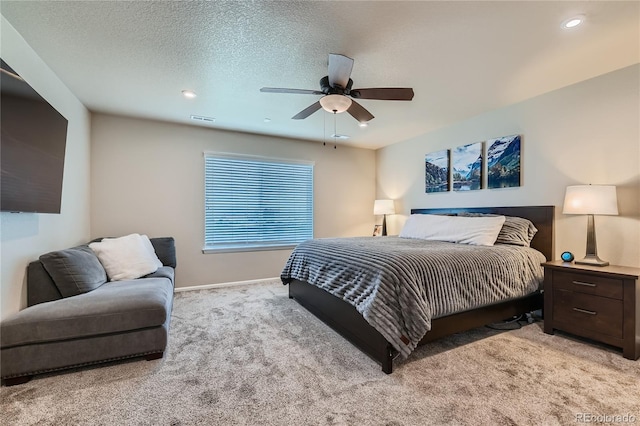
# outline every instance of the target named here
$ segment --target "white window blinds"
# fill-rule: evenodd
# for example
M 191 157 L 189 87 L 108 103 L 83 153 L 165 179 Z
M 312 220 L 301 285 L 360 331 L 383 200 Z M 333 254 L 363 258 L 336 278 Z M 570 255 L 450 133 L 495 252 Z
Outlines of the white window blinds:
M 205 153 L 205 251 L 245 251 L 289 247 L 313 237 L 313 163 L 230 154 Z

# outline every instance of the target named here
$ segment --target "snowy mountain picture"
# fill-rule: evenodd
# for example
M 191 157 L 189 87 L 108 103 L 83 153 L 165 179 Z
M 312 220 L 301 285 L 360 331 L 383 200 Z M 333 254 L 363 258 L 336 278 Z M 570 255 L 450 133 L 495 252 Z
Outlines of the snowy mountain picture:
M 477 143 L 469 144 L 458 147 L 453 151 L 452 163 L 453 175 L 453 191 L 464 191 L 481 189 L 482 177 L 482 168 L 483 160 L 482 151 L 483 145 L 481 141 Z
M 431 153 L 425 155 L 425 192 L 428 193 L 449 191 L 449 164 L 450 150 L 443 150 Z
M 520 187 L 520 172 L 521 140 L 520 135 L 511 135 L 487 141 L 487 165 L 488 171 L 487 184 L 490 189 L 497 188 Z

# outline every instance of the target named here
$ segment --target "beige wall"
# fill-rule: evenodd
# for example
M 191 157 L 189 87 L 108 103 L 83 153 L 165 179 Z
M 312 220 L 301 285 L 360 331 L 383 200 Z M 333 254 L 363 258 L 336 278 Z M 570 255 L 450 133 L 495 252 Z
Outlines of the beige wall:
M 375 222 L 372 213 L 375 190 L 375 151 L 342 147 L 335 148 L 316 143 L 222 131 L 201 127 L 99 114 L 92 114 L 92 157 L 91 237 L 124 235 L 131 232 L 146 233 L 151 236 L 172 236 L 176 238 L 178 261 L 176 287 L 182 287 L 240 281 L 279 276 L 290 250 L 203 254 L 204 216 L 204 151 L 230 152 L 314 161 L 314 231 L 316 237 L 369 235 Z
M 66 147 L 61 214 L 0 213 L 1 243 L 1 307 L 0 316 L 3 318 L 26 306 L 26 267 L 28 262 L 36 259 L 45 252 L 69 247 L 86 241 L 89 236 L 89 152 L 90 115 L 87 110 L 38 56 L 8 22 L 2 16 L 1 27 L 1 55 L 3 59 L 64 116 L 68 119 L 68 133 Z
M 398 233 L 411 207 L 514 205 L 557 205 L 556 253 L 569 249 L 580 256 L 584 253 L 586 218 L 560 214 L 565 186 L 582 182 L 618 185 L 620 217 L 596 217 L 599 255 L 617 264 L 640 266 L 640 65 L 633 66 L 540 96 L 377 151 L 340 147 L 336 150 L 315 143 L 220 131 L 211 129 L 100 114 L 91 115 L 2 16 L 0 55 L 69 120 L 62 206 L 60 215 L 0 213 L 1 318 L 26 306 L 25 267 L 43 253 L 84 242 L 91 237 L 141 232 L 154 236 L 169 235 L 176 237 L 178 252 L 177 285 L 182 287 L 278 276 L 289 250 L 217 254 L 203 254 L 203 151 L 222 151 L 315 161 L 315 237 L 369 235 L 375 220 L 371 212 L 374 198 L 394 198 L 401 214 L 389 217 L 390 233 Z M 523 134 L 523 187 L 466 193 L 424 194 L 424 153 L 514 133 Z
M 398 233 L 411 208 L 474 206 L 556 205 L 556 259 L 563 250 L 570 250 L 578 257 L 584 257 L 586 241 L 586 217 L 562 215 L 562 205 L 566 186 L 574 184 L 609 184 L 617 186 L 620 216 L 597 216 L 595 220 L 599 256 L 615 264 L 640 267 L 640 65 L 635 65 L 546 94 L 518 104 L 484 114 L 454 125 L 377 151 L 377 196 L 397 199 L 396 208 L 404 214 L 391 217 L 390 233 Z M 424 155 L 430 152 L 512 134 L 522 134 L 522 186 L 518 188 L 424 194 Z

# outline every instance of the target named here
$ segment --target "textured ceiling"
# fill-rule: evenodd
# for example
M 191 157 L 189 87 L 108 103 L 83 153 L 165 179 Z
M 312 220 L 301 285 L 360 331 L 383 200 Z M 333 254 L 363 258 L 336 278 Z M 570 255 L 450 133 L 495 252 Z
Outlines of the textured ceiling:
M 412 102 L 361 100 L 361 104 L 375 116 L 367 128 L 360 128 L 348 114 L 338 114 L 335 123 L 338 133 L 350 135 L 350 139 L 339 143 L 377 149 L 509 104 L 640 62 L 640 3 L 603 1 L 469 2 L 228 1 L 196 2 L 1 1 L 0 12 L 59 77 L 90 110 L 199 125 L 189 118 L 191 114 L 216 118 L 209 127 L 322 141 L 333 133 L 334 117 L 322 110 L 303 120 L 290 120 L 293 115 L 318 100 L 319 96 L 263 93 L 258 90 L 264 86 L 319 90 L 319 79 L 327 74 L 327 53 L 340 53 L 355 59 L 352 75 L 355 87 L 414 87 L 415 96 Z M 586 14 L 586 23 L 572 30 L 562 30 L 559 23 L 576 14 Z M 181 89 L 193 89 L 199 96 L 191 101 L 181 96 Z

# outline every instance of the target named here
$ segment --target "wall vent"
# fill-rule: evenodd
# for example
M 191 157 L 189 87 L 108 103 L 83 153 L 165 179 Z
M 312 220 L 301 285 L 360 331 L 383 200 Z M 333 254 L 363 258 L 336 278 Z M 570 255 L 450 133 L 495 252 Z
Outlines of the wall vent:
M 196 115 L 192 115 L 189 117 L 193 120 L 202 122 L 213 123 L 215 122 L 215 118 L 211 117 L 200 116 Z
M 350 136 L 342 134 L 333 134 L 329 137 L 332 139 L 336 138 L 334 139 L 345 140 L 350 139 Z

